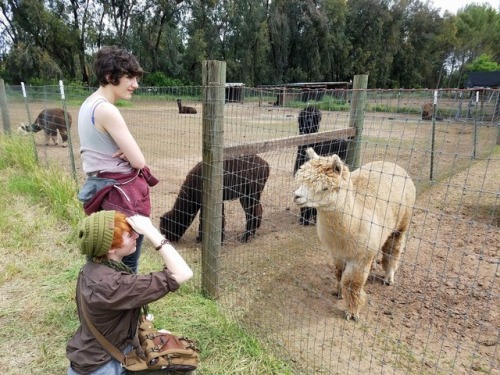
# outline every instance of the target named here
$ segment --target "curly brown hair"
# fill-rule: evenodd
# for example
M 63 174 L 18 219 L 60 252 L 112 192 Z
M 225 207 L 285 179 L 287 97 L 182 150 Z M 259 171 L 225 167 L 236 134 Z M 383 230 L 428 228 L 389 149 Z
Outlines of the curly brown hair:
M 108 84 L 118 85 L 121 77 L 125 75 L 128 75 L 132 77 L 141 77 L 144 72 L 137 59 L 135 56 L 123 49 L 116 46 L 105 46 L 98 51 L 94 63 L 94 71 L 100 85 L 104 86 Z

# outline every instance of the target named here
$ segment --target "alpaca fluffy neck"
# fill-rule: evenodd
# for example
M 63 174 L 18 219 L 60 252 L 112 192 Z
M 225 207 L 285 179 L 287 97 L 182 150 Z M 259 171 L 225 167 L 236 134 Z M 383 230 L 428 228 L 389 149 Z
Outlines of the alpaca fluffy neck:
M 340 235 L 345 236 L 349 233 L 356 233 L 361 225 L 362 221 L 363 203 L 355 200 L 355 193 L 351 181 L 348 181 L 347 186 L 343 186 L 337 195 L 337 200 L 331 206 L 319 207 L 318 210 L 318 215 L 321 215 L 323 220 L 328 227 L 334 226 L 336 232 Z
M 196 216 L 201 207 L 202 201 L 202 181 L 196 170 L 194 173 L 190 173 L 184 182 L 177 197 L 172 210 L 177 213 L 184 215 Z

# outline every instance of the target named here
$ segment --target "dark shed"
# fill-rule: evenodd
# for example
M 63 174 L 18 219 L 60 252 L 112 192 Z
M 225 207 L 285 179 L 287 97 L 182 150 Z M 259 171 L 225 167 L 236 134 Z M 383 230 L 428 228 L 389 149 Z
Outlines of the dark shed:
M 491 72 L 470 72 L 468 78 L 466 82 L 466 88 L 480 87 L 491 88 L 500 88 L 500 71 L 493 71 Z

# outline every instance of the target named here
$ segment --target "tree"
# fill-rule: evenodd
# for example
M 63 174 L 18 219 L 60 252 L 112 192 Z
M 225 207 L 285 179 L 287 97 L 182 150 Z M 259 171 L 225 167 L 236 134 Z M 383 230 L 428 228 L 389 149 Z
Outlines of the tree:
M 451 23 L 442 18 L 436 9 L 430 8 L 428 4 L 417 0 L 406 2 L 402 1 L 393 8 L 394 17 L 400 20 L 398 23 L 399 31 L 397 42 L 398 47 L 395 54 L 392 72 L 392 85 L 398 87 L 436 87 L 444 70 L 447 58 L 452 48 L 452 43 L 455 33 Z
M 467 65 L 482 54 L 488 54 L 497 62 L 500 58 L 500 52 L 498 47 L 500 44 L 500 16 L 494 9 L 487 5 L 477 5 L 473 4 L 467 6 L 456 14 L 457 41 L 454 58 L 458 66 L 458 78 L 457 87 L 462 86 Z
M 393 25 L 392 17 L 386 0 L 350 0 L 347 4 L 346 35 L 346 39 L 350 46 L 350 53 L 346 60 L 347 73 L 351 76 L 358 74 L 369 74 L 369 87 L 385 87 L 388 79 L 388 72 L 392 66 L 392 62 L 394 53 L 393 49 L 395 45 L 392 25 Z
M 347 2 L 344 0 L 326 0 L 322 2 L 320 12 L 325 16 L 325 36 L 323 41 L 319 46 L 321 61 L 321 70 L 323 79 L 327 81 L 347 81 L 352 78 L 345 68 L 345 62 L 349 54 L 351 46 L 346 41 L 345 30 L 347 7 Z
M 486 72 L 495 71 L 500 71 L 500 64 L 492 60 L 490 56 L 486 54 L 483 54 L 478 57 L 471 62 L 471 63 L 467 65 L 467 71 L 482 71 Z
M 369 73 L 369 87 L 437 87 L 445 85 L 459 87 L 467 66 L 484 53 L 494 62 L 500 63 L 500 15 L 488 5 L 468 5 L 455 15 L 446 12 L 443 17 L 425 0 L 157 0 L 0 0 L 0 64 L 3 75 L 12 77 L 13 83 L 35 77 L 43 80 L 76 79 L 90 85 L 89 58 L 103 45 L 115 44 L 134 52 L 147 72 L 161 72 L 164 76 L 194 83 L 201 83 L 201 64 L 204 59 L 226 60 L 228 82 L 244 82 L 248 85 L 275 84 L 303 81 L 345 81 L 357 74 Z
M 15 74 L 15 70 L 25 71 L 26 66 L 17 66 L 13 64 L 32 61 L 30 75 L 45 78 L 47 73 L 54 74 L 50 77 L 52 82 L 65 77 L 75 77 L 76 69 L 74 55 L 76 40 L 74 32 L 68 25 L 67 13 L 64 4 L 57 2 L 50 3 L 51 8 L 46 8 L 42 2 L 34 0 L 24 0 L 20 1 L 10 0 L 7 5 L 2 1 L 2 9 L 13 28 L 10 34 L 14 38 L 12 47 L 9 51 L 7 57 L 7 70 L 14 74 L 10 76 L 20 80 L 20 74 Z M 27 58 L 26 53 L 30 53 L 32 55 Z M 21 79 L 25 80 L 30 77 L 25 76 Z

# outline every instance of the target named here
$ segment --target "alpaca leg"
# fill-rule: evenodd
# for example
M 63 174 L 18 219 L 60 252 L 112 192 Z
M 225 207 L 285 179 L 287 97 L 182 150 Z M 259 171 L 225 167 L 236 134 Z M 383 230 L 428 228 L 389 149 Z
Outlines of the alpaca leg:
M 203 220 L 202 209 L 200 209 L 200 214 L 199 225 L 198 236 L 197 236 L 195 241 L 198 243 L 202 241 L 203 231 Z M 225 220 L 224 207 L 224 203 L 222 206 L 222 221 L 221 226 L 222 224 L 221 237 L 221 244 L 223 244 L 225 237 Z
M 46 146 L 48 146 L 50 141 L 51 135 L 46 132 L 44 133 L 45 137 L 45 142 Z
M 385 270 L 384 284 L 388 285 L 392 285 L 394 282 L 394 276 L 397 269 L 399 265 L 399 258 L 400 260 L 402 242 L 404 241 L 405 237 L 405 233 L 394 231 L 389 237 L 384 244 L 382 248 L 383 256 L 382 261 L 382 265 L 384 272 Z
M 203 210 L 202 208 L 200 209 L 199 224 L 198 235 L 195 240 L 196 243 L 198 243 L 202 241 L 203 227 L 203 216 L 202 212 Z
M 345 266 L 345 262 L 342 261 L 337 259 L 338 260 L 334 260 L 335 266 L 335 275 L 337 282 L 337 296 L 338 300 L 343 298 L 342 293 L 342 284 L 341 279 L 342 281 L 342 276 Z
M 240 203 L 245 211 L 246 227 L 245 231 L 240 240 L 242 242 L 247 242 L 250 237 L 255 235 L 256 229 L 260 227 L 262 219 L 262 206 L 257 199 L 253 198 L 247 198 L 243 197 L 240 199 Z
M 225 218 L 224 207 L 224 203 L 222 206 L 222 218 L 221 227 L 221 246 L 224 242 L 225 236 Z
M 377 266 L 377 257 L 375 256 L 372 261 L 370 269 L 370 276 L 369 274 L 368 279 L 371 283 L 372 282 L 376 281 L 377 277 L 375 273 L 378 267 Z
M 62 140 L 62 147 L 66 147 L 67 146 L 68 136 L 67 131 L 64 127 L 61 131 L 60 129 L 60 133 Z
M 371 260 L 366 264 L 356 264 L 351 262 L 347 263 L 342 276 L 342 294 L 346 301 L 347 308 L 345 316 L 347 320 L 353 319 L 355 321 L 359 321 L 359 311 L 364 306 L 366 299 L 366 294 L 364 290 L 364 286 L 368 277 L 371 265 Z

